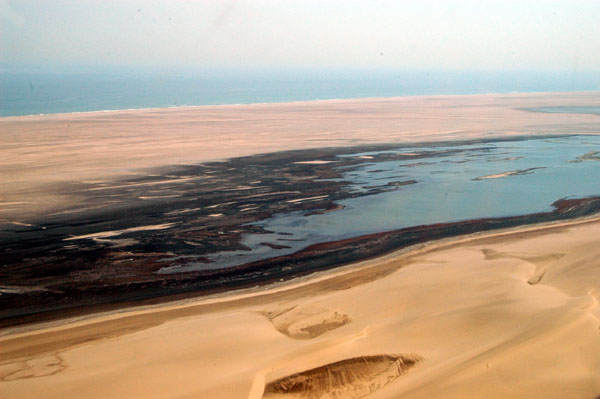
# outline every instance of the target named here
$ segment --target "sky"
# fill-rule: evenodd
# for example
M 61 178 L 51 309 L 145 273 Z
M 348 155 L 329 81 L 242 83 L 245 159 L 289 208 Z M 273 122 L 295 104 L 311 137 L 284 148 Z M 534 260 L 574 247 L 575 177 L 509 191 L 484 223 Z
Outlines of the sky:
M 357 0 L 161 0 L 0 0 L 0 65 L 99 65 L 213 67 L 304 67 L 331 68 L 344 67 L 410 69 L 485 70 L 490 69 L 600 71 L 600 1 L 486 1 L 421 0 L 417 1 Z

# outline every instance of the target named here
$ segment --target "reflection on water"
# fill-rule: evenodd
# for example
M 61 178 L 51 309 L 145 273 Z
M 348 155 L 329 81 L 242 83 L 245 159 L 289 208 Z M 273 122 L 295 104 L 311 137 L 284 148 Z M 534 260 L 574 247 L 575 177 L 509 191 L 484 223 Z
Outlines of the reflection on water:
M 253 250 L 225 252 L 213 255 L 214 264 L 188 265 L 183 269 L 224 267 L 291 253 L 315 243 L 336 240 L 412 226 L 486 217 L 498 217 L 550 211 L 552 202 L 565 197 L 584 197 L 600 194 L 600 161 L 592 159 L 581 161 L 583 154 L 600 150 L 600 136 L 572 136 L 552 139 L 535 139 L 474 144 L 434 148 L 438 150 L 460 148 L 468 151 L 425 159 L 369 163 L 362 167 L 345 173 L 344 179 L 352 182 L 352 190 L 360 191 L 374 185 L 413 180 L 418 183 L 398 186 L 397 190 L 340 201 L 345 208 L 339 211 L 318 215 L 305 216 L 304 212 L 280 214 L 257 224 L 274 233 L 247 235 L 242 242 Z M 397 152 L 408 153 L 424 150 L 419 148 L 402 147 Z M 287 247 L 276 249 L 260 244 L 266 242 Z M 373 152 L 348 155 L 367 157 Z

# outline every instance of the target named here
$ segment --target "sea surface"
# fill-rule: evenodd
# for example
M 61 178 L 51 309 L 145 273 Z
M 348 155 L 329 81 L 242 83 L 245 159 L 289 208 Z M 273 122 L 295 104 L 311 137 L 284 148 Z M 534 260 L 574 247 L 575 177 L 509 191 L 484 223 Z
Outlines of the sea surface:
M 600 90 L 600 73 L 570 73 L 490 71 L 427 71 L 303 69 L 148 69 L 105 68 L 101 70 L 88 68 L 21 68 L 0 66 L 0 116 L 10 116 L 129 109 L 207 105 L 262 103 L 334 99 L 446 94 L 463 94 Z

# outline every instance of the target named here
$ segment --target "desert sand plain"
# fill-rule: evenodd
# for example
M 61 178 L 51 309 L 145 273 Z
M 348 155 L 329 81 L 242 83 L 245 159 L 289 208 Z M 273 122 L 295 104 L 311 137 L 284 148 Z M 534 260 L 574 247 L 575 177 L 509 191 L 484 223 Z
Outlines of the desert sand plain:
M 600 394 L 600 274 L 599 217 L 460 237 L 420 245 L 379 258 L 264 287 L 155 306 L 139 307 L 40 324 L 11 327 L 0 332 L 0 396 L 8 398 L 327 398 L 490 398 L 598 398 Z M 3 217 L 27 217 L 77 203 L 77 198 L 44 196 L 46 186 L 68 179 L 96 179 L 157 165 L 192 162 L 287 149 L 350 145 L 375 142 L 401 142 L 544 134 L 599 133 L 599 116 L 524 112 L 520 108 L 560 105 L 599 105 L 600 95 L 590 94 L 556 94 L 451 96 L 112 112 L 0 119 L 1 148 Z

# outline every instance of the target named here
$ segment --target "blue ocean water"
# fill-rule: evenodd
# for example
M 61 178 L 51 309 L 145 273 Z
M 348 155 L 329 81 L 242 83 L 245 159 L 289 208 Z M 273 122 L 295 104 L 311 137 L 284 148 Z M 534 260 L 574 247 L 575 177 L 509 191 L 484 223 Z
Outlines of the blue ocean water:
M 130 69 L 119 68 L 89 69 L 8 68 L 0 66 L 0 116 L 8 116 L 73 112 L 199 105 L 237 104 L 376 97 L 447 94 L 467 94 L 519 92 L 600 90 L 600 74 L 520 71 L 427 71 L 303 69 Z

